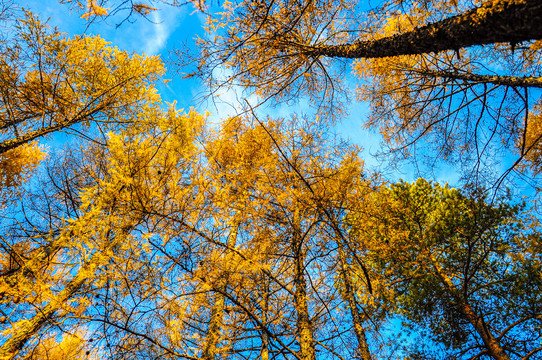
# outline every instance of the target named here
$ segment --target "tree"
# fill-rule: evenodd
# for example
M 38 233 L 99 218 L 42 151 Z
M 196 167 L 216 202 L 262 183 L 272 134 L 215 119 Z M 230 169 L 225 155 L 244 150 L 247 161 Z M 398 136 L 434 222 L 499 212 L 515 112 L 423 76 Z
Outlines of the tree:
M 136 229 L 145 236 L 133 235 L 137 240 L 116 249 L 108 261 L 108 270 L 87 284 L 86 291 L 99 295 L 100 304 L 90 310 L 88 321 L 104 323 L 96 337 L 105 345 L 110 357 L 167 355 L 182 358 L 215 358 L 219 356 L 270 357 L 282 354 L 288 357 L 316 358 L 316 351 L 346 356 L 355 350 L 339 346 L 356 340 L 348 338 L 353 328 L 343 321 L 338 323 L 341 312 L 349 308 L 338 293 L 334 274 L 340 275 L 337 250 L 329 235 L 335 233 L 322 211 L 333 203 L 342 204 L 342 211 L 369 189 L 360 175 L 362 170 L 354 148 L 349 154 L 343 147 L 321 148 L 318 132 L 300 128 L 292 123 L 269 121 L 260 123 L 246 119 L 232 119 L 210 135 L 203 132 L 195 138 L 206 136 L 206 148 L 190 153 L 184 164 L 171 162 L 171 172 L 161 167 L 179 147 L 169 145 L 171 134 L 164 136 L 135 137 L 117 144 L 105 164 L 122 164 L 124 169 L 139 169 L 126 191 L 130 216 L 142 219 Z M 118 179 L 127 178 L 115 169 Z M 132 149 L 128 157 L 121 149 Z
M 436 348 L 461 357 L 532 358 L 539 354 L 540 290 L 529 294 L 524 283 L 540 288 L 539 225 L 518 207 L 504 204 L 489 205 L 477 190 L 466 193 L 421 181 L 381 188 L 379 177 L 366 174 L 357 148 L 333 139 L 325 125 L 314 119 L 261 119 L 250 106 L 246 113 L 210 127 L 196 111 L 177 112 L 174 105 L 163 105 L 153 85 L 164 69 L 158 59 L 132 56 L 106 46 L 99 38 L 65 39 L 30 18 L 21 24 L 19 46 L 4 44 L 15 65 L 6 66 L 5 110 L 9 120 L 3 145 L 13 152 L 62 129 L 81 134 L 82 142 L 47 159 L 39 188 L 25 187 L 26 197 L 14 198 L 9 213 L 2 214 L 0 293 L 1 329 L 0 358 L 83 356 L 117 358 L 167 358 L 190 359 L 246 358 L 315 360 L 319 357 L 377 359 L 378 329 L 393 316 L 402 317 L 414 330 L 427 331 Z M 204 66 L 224 65 L 247 72 L 235 74 L 243 86 L 262 84 L 261 95 L 287 98 L 307 93 L 316 95 L 334 85 L 324 55 L 351 56 L 383 44 L 398 51 L 393 59 L 378 59 L 364 68 L 360 60 L 356 71 L 374 75 L 397 61 L 428 79 L 494 83 L 506 87 L 537 86 L 537 77 L 489 76 L 418 65 L 416 61 L 431 55 L 408 55 L 402 42 L 422 33 L 416 54 L 438 45 L 431 31 L 445 27 L 453 32 L 488 30 L 504 16 L 515 29 L 533 27 L 523 16 L 539 17 L 539 4 L 530 1 L 483 3 L 473 12 L 464 6 L 441 2 L 401 3 L 408 17 L 389 4 L 382 34 L 344 33 L 350 22 L 340 18 L 356 8 L 355 3 L 307 2 L 243 2 L 223 14 L 225 24 L 210 16 L 209 28 L 237 25 L 202 45 L 208 45 Z M 524 126 L 525 158 L 536 153 L 537 133 Z M 450 52 L 435 54 L 468 70 L 474 59 L 462 51 L 462 60 Z M 106 2 L 89 1 L 85 17 L 107 16 Z M 480 44 L 502 39 L 521 41 L 508 30 L 489 34 Z M 152 11 L 150 5 L 119 1 L 138 13 Z M 471 39 L 451 39 L 443 47 L 472 45 Z M 414 119 L 413 104 L 401 99 L 406 118 Z M 19 169 L 21 180 L 37 166 L 37 161 Z M 515 49 L 536 58 L 538 49 Z M 253 60 L 268 49 L 264 59 L 264 68 Z M 413 358 L 430 352 L 423 348 L 410 352 Z M 368 17 L 369 31 L 382 24 Z M 346 47 L 332 42 L 351 43 L 352 38 L 365 40 Z M 396 96 L 383 90 L 375 96 Z M 495 54 L 507 54 L 496 44 Z M 479 23 L 470 21 L 483 12 Z M 238 55 L 255 45 L 243 58 Z M 459 108 L 471 108 L 469 100 Z
M 85 340 L 87 348 L 107 352 L 111 358 L 130 356 L 166 356 L 192 359 L 241 354 L 246 357 L 272 357 L 278 354 L 315 360 L 317 351 L 344 356 L 355 351 L 338 346 L 350 341 L 347 335 L 361 329 L 342 328 L 336 322 L 342 309 L 353 309 L 351 291 L 348 304 L 338 293 L 339 284 L 334 278 L 345 272 L 345 256 L 339 256 L 334 240 L 345 231 L 342 219 L 346 210 L 369 190 L 355 148 L 323 146 L 321 131 L 309 124 L 303 128 L 293 122 L 232 118 L 216 131 L 205 130 L 203 118 L 195 113 L 182 115 L 171 109 L 168 113 L 149 107 L 140 116 L 148 121 L 108 135 L 106 145 L 91 143 L 78 151 L 72 150 L 50 164 L 47 186 L 43 186 L 47 206 L 25 209 L 25 221 L 5 219 L 6 243 L 16 246 L 27 241 L 29 232 L 34 231 L 36 242 L 20 253 L 20 269 L 4 276 L 3 312 L 7 315 L 0 355 L 8 359 L 62 346 L 39 340 L 41 335 L 94 329 Z M 37 204 L 38 196 L 29 203 Z
M 35 156 L 37 148 L 29 145 L 34 141 L 55 132 L 66 132 L 90 137 L 90 127 L 96 127 L 103 133 L 110 129 L 128 124 L 135 120 L 134 115 L 141 106 L 158 102 L 157 94 L 147 84 L 152 84 L 165 71 L 159 59 L 129 54 L 111 47 L 102 38 L 82 36 L 70 40 L 57 31 L 52 31 L 32 14 L 27 12 L 24 19 L 15 21 L 16 33 L 0 43 L 2 54 L 0 75 L 2 80 L 0 91 L 2 95 L 1 105 L 2 119 L 0 125 L 2 136 L 0 143 L 0 154 L 4 159 L 3 164 L 8 162 L 15 166 L 14 156 L 26 149 L 28 159 Z M 7 178 L 4 182 L 10 184 L 15 180 Z
M 373 199 L 364 211 L 351 215 L 360 249 L 375 273 L 373 278 L 378 285 L 374 300 L 362 291 L 361 296 L 370 304 L 380 303 L 391 312 L 402 315 L 414 329 L 429 330 L 429 338 L 439 344 L 453 356 L 467 358 L 488 356 L 494 359 L 525 359 L 536 357 L 540 350 L 537 333 L 542 316 L 539 304 L 542 284 L 535 274 L 540 271 L 537 247 L 532 244 L 540 236 L 531 226 L 530 219 L 521 213 L 521 207 L 501 203 L 489 205 L 482 193 L 476 190 L 466 194 L 458 190 L 444 187 L 420 179 L 414 183 L 401 182 L 375 193 Z
M 354 70 L 365 83 L 359 87 L 358 97 L 371 102 L 372 110 L 366 126 L 379 129 L 389 150 L 399 156 L 414 159 L 413 154 L 420 154 L 420 149 L 428 145 L 433 151 L 428 157 L 432 165 L 440 159 L 460 162 L 466 182 L 482 184 L 492 178 L 495 185 L 500 185 L 505 176 L 514 171 L 532 169 L 536 176 L 536 155 L 539 147 L 540 135 L 537 131 L 539 85 L 539 41 L 513 51 L 500 44 L 491 49 L 480 48 L 460 52 L 460 57 L 452 53 L 432 55 L 407 56 L 386 59 L 358 60 L 354 65 Z M 496 171 L 511 152 L 517 154 L 515 160 L 502 171 Z M 417 155 L 417 161 L 424 155 Z
M 193 220 L 183 220 L 184 213 L 169 213 L 167 228 L 178 232 L 174 239 L 193 239 L 192 252 L 193 267 L 183 267 L 181 262 L 159 267 L 165 269 L 177 268 L 181 272 L 186 272 L 188 289 L 202 289 L 198 295 L 191 295 L 187 288 L 178 288 L 179 295 L 173 297 L 181 306 L 193 309 L 193 315 L 171 313 L 171 322 L 184 325 L 176 344 L 168 343 L 167 347 L 176 348 L 186 341 L 194 352 L 186 355 L 210 358 L 238 354 L 244 357 L 294 356 L 305 359 L 314 359 L 317 351 L 333 354 L 349 353 L 350 349 L 340 349 L 337 345 L 346 340 L 346 331 L 336 324 L 337 313 L 344 305 L 334 288 L 333 277 L 326 274 L 338 272 L 337 258 L 325 254 L 337 249 L 326 237 L 335 232 L 327 221 L 321 221 L 323 204 L 327 206 L 336 201 L 345 207 L 364 191 L 363 184 L 357 192 L 355 185 L 361 170 L 354 152 L 345 154 L 340 147 L 333 150 L 320 147 L 316 130 L 310 132 L 291 123 L 275 121 L 259 122 L 248 119 L 235 118 L 230 120 L 207 140 L 204 165 L 199 171 L 202 180 L 191 180 L 201 189 L 194 196 L 205 205 Z M 177 258 L 173 248 L 163 248 L 158 245 L 155 250 L 164 253 L 164 261 L 170 262 Z M 156 343 L 164 343 L 163 335 L 149 333 Z M 341 165 L 331 161 L 336 157 L 343 158 Z M 164 211 L 157 208 L 155 217 L 159 218 Z M 329 338 L 328 331 L 338 334 Z
M 473 183 L 487 160 L 495 159 L 495 150 L 519 153 L 518 161 L 505 173 L 532 165 L 539 146 L 539 134 L 530 132 L 537 128 L 539 89 L 541 85 L 539 63 L 539 42 L 528 43 L 541 38 L 536 29 L 540 16 L 540 4 L 536 1 L 516 2 L 502 1 L 477 3 L 475 8 L 468 2 L 452 2 L 438 1 L 390 3 L 369 11 L 353 1 L 322 1 L 300 2 L 285 1 L 251 2 L 226 3 L 223 12 L 208 17 L 208 33 L 217 35 L 199 39 L 202 50 L 201 60 L 195 73 L 201 75 L 214 86 L 240 86 L 260 96 L 262 100 L 291 101 L 307 96 L 322 113 L 341 117 L 344 67 L 350 59 L 356 59 L 353 73 L 362 79 L 357 97 L 371 102 L 372 116 L 366 124 L 373 129 L 379 129 L 391 151 L 407 157 L 416 152 L 415 147 L 423 137 L 438 151 L 431 159 L 464 160 L 464 171 Z M 212 77 L 221 67 L 230 69 L 231 76 Z
M 375 9 L 368 9 L 354 1 L 313 1 L 309 2 L 269 1 L 224 3 L 224 11 L 208 12 L 207 36 L 199 39 L 201 54 L 194 74 L 202 76 L 211 86 L 211 95 L 220 87 L 241 87 L 259 96 L 262 101 L 295 101 L 307 95 L 315 107 L 332 118 L 343 116 L 344 66 L 348 59 L 356 59 L 354 74 L 362 78 L 358 95 L 360 99 L 370 101 L 374 112 L 365 125 L 381 132 L 391 154 L 409 158 L 424 138 L 437 153 L 428 157 L 432 167 L 440 158 L 460 162 L 466 181 L 484 183 L 492 179 L 498 188 L 506 176 L 513 172 L 539 172 L 538 159 L 540 136 L 538 129 L 540 75 L 538 41 L 527 47 L 525 42 L 542 39 L 537 25 L 542 18 L 540 4 L 535 0 L 520 1 L 504 0 L 487 2 L 425 1 L 421 3 L 406 1 L 385 3 Z M 505 170 L 493 175 L 496 164 L 492 160 L 509 155 L 511 150 L 518 158 Z M 178 61 L 184 65 L 188 60 L 183 58 Z
M 103 242 L 100 251 L 108 253 L 129 233 L 137 221 L 130 216 L 103 219 L 102 233 L 90 233 L 84 227 L 96 220 L 96 214 L 112 212 L 116 205 L 114 193 L 123 187 L 112 184 L 109 190 L 92 181 L 96 179 L 96 164 L 89 169 L 80 156 L 74 168 L 68 170 L 61 160 L 62 167 L 49 169 L 49 174 L 60 175 L 60 179 L 51 178 L 51 182 L 45 186 L 51 193 L 32 197 L 48 211 L 34 204 L 24 207 L 22 200 L 17 201 L 13 195 L 43 158 L 44 154 L 34 141 L 52 133 L 71 132 L 94 143 L 94 153 L 86 152 L 83 156 L 99 154 L 98 149 L 111 141 L 104 133 L 109 130 L 128 129 L 140 134 L 167 115 L 158 107 L 159 99 L 153 84 L 164 71 L 162 64 L 157 58 L 147 58 L 128 54 L 111 47 L 99 37 L 80 37 L 68 39 L 39 22 L 32 14 L 26 12 L 26 19 L 18 21 L 16 35 L 2 40 L 2 114 L 0 152 L 1 160 L 0 167 L 2 202 L 11 197 L 11 209 L 1 217 L 5 235 L 1 238 L 2 258 L 2 272 L 0 280 L 3 323 L 10 322 L 4 330 L 5 341 L 1 344 L 0 353 L 2 358 L 12 358 L 44 327 L 55 322 L 57 318 L 82 311 L 89 302 L 79 296 L 81 291 L 92 278 L 103 257 L 96 253 L 96 242 Z
M 0 347 L 0 357 L 13 359 L 21 351 L 28 354 L 28 342 L 41 332 L 48 331 L 62 323 L 61 329 L 70 326 L 80 327 L 88 322 L 85 315 L 94 316 L 96 310 L 93 306 L 101 293 L 91 291 L 96 287 L 101 290 L 106 283 L 118 281 L 112 297 L 108 295 L 109 287 L 104 297 L 112 299 L 131 290 L 132 284 L 124 281 L 135 275 L 147 275 L 146 269 L 131 263 L 134 252 L 142 252 L 141 243 L 135 240 L 150 215 L 136 209 L 155 198 L 156 192 L 167 193 L 169 189 L 164 189 L 159 176 L 145 186 L 146 193 L 139 193 L 138 181 L 148 181 L 149 172 L 158 173 L 167 171 L 170 176 L 183 176 L 183 170 L 193 149 L 191 133 L 199 117 L 195 114 L 181 116 L 172 110 L 168 113 L 161 113 L 151 107 L 146 109 L 155 125 L 153 133 L 142 139 L 143 127 L 134 126 L 118 134 L 110 133 L 107 147 L 95 145 L 83 151 L 83 157 L 66 157 L 65 161 L 71 161 L 71 172 L 54 171 L 48 186 L 44 186 L 52 200 L 62 204 L 48 203 L 44 214 L 26 209 L 26 217 L 24 222 L 14 217 L 13 223 L 7 223 L 7 232 L 10 236 L 2 240 L 17 245 L 24 244 L 29 248 L 21 257 L 20 271 L 14 273 L 4 272 L 2 279 L 3 313 L 10 318 L 3 332 L 6 339 Z M 170 150 L 165 157 L 145 151 L 157 142 L 161 146 Z M 136 149 L 128 147 L 130 137 L 140 140 L 146 145 Z M 28 243 L 29 232 L 35 232 L 34 238 L 43 242 Z M 123 269 L 123 260 L 131 266 Z M 76 321 L 65 321 L 72 316 Z M 84 182 L 78 181 L 81 174 Z
M 0 200 L 0 208 L 4 207 L 14 196 L 24 183 L 28 180 L 39 164 L 44 158 L 45 154 L 42 149 L 34 143 L 29 143 L 8 151 L 0 155 L 0 187 L 1 191 Z

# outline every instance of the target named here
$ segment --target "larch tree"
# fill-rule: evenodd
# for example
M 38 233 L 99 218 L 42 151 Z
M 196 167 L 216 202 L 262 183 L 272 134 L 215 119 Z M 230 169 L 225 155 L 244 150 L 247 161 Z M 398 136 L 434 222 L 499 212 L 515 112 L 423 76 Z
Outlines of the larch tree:
M 192 168 L 193 140 L 193 128 L 201 117 L 194 113 L 182 115 L 173 110 L 162 112 L 151 108 L 146 108 L 154 124 L 151 131 L 148 122 L 117 133 L 109 133 L 107 145 L 93 145 L 63 157 L 61 165 L 55 164 L 43 189 L 47 191 L 42 202 L 22 209 L 27 216 L 22 221 L 15 213 L 12 219 L 4 217 L 3 224 L 8 235 L 3 240 L 15 247 L 26 246 L 26 252 L 19 255 L 18 272 L 4 272 L 2 279 L 2 311 L 6 317 L 3 332 L 5 340 L 0 346 L 0 357 L 10 359 L 36 351 L 43 352 L 42 335 L 55 333 L 57 328 L 63 334 L 72 330 L 84 333 L 91 323 L 101 324 L 104 330 L 95 335 L 90 330 L 83 340 L 86 348 L 97 348 L 89 345 L 94 336 L 105 343 L 119 335 L 119 331 L 108 331 L 119 318 L 125 321 L 114 353 L 131 352 L 138 348 L 131 340 L 124 313 L 116 307 L 145 299 L 148 304 L 161 299 L 158 294 L 145 292 L 145 283 L 156 278 L 158 271 L 152 267 L 152 259 L 147 258 L 151 234 L 149 227 L 158 225 L 150 217 L 155 206 L 165 210 L 164 201 L 171 207 L 174 203 L 167 196 L 171 190 L 179 199 L 187 194 L 187 190 L 177 192 L 170 186 L 183 186 L 180 182 L 164 186 L 162 172 L 172 180 L 182 178 Z M 154 146 L 169 150 L 160 153 L 147 151 Z M 168 292 L 169 287 L 160 282 L 164 286 L 160 291 Z
M 204 147 L 194 146 L 183 163 L 169 162 L 178 147 L 168 145 L 172 134 L 135 137 L 116 144 L 104 163 L 122 165 L 123 173 L 133 167 L 140 169 L 127 187 L 124 208 L 141 220 L 127 243 L 117 249 L 95 276 L 98 280 L 88 283 L 86 291 L 94 295 L 91 306 L 78 323 L 100 324 L 94 334 L 96 344 L 112 358 L 137 356 L 194 359 L 216 359 L 222 357 L 267 358 L 282 356 L 288 358 L 315 359 L 323 353 L 344 358 L 352 357 L 358 352 L 357 335 L 361 333 L 350 318 L 352 303 L 343 299 L 339 278 L 347 270 L 338 250 L 337 231 L 347 233 L 342 216 L 372 189 L 370 179 L 366 179 L 356 149 L 323 145 L 318 129 L 301 128 L 296 121 L 259 121 L 243 118 L 232 118 L 217 130 L 194 129 L 195 139 L 203 140 Z M 331 205 L 343 206 L 332 215 Z M 122 148 L 131 149 L 128 157 L 121 152 Z M 161 167 L 170 163 L 171 171 Z
M 223 174 L 226 179 L 231 176 L 230 184 L 238 184 L 246 177 L 245 172 L 251 176 L 245 186 L 253 210 L 245 215 L 247 223 L 245 228 L 254 239 L 247 244 L 265 249 L 260 277 L 267 278 L 264 294 L 273 288 L 292 308 L 282 307 L 283 315 L 270 313 L 261 324 L 267 323 L 272 331 L 266 330 L 261 345 L 268 354 L 273 347 L 278 348 L 291 341 L 282 338 L 286 333 L 277 329 L 278 324 L 293 330 L 289 335 L 295 337 L 299 349 L 296 356 L 302 359 L 315 359 L 317 353 L 328 352 L 336 356 L 346 356 L 338 344 L 346 339 L 343 334 L 349 333 L 356 326 L 346 325 L 350 330 L 341 329 L 336 311 L 348 310 L 348 306 L 337 293 L 339 284 L 329 281 L 330 274 L 340 275 L 337 234 L 344 231 L 342 219 L 338 214 L 361 199 L 370 188 L 370 181 L 365 182 L 361 164 L 357 158 L 355 149 L 348 150 L 340 146 L 332 150 L 325 143 L 319 129 L 311 129 L 311 125 L 303 127 L 291 122 L 262 121 L 257 120 L 249 127 L 238 120 L 232 120 L 226 125 L 227 133 L 235 142 L 231 145 L 226 142 L 213 143 L 213 147 L 221 150 L 215 161 L 224 170 L 233 171 L 230 176 Z M 251 302 L 264 303 L 266 307 L 277 308 L 277 304 L 267 298 L 260 300 L 251 298 Z M 355 352 L 358 347 L 366 347 L 366 343 L 352 346 L 349 350 Z M 269 315 L 280 320 L 277 325 L 270 321 Z M 236 198 L 245 196 L 234 192 Z M 296 321 L 288 325 L 288 318 Z M 266 238 L 270 243 L 260 243 Z M 284 335 L 277 337 L 276 331 Z M 337 333 L 336 337 L 328 334 Z
M 109 46 L 106 41 L 98 37 L 81 36 L 70 39 L 39 21 L 36 16 L 27 11 L 22 19 L 15 19 L 15 12 L 2 21 L 16 29 L 11 32 L 7 31 L 1 35 L 0 48 L 2 53 L 0 71 L 0 184 L 3 202 L 26 180 L 46 154 L 38 142 L 41 138 L 62 132 L 83 137 L 93 137 L 97 141 L 103 141 L 103 134 L 110 129 L 126 126 L 135 120 L 136 110 L 145 104 L 158 101 L 154 90 L 147 85 L 157 80 L 164 71 L 162 64 L 155 58 L 132 55 Z
M 156 81 L 164 72 L 164 68 L 157 58 L 132 55 L 109 46 L 106 41 L 98 37 L 80 36 L 70 39 L 40 22 L 34 15 L 27 13 L 26 18 L 18 21 L 19 32 L 1 44 L 2 48 L 2 139 L 0 143 L 0 155 L 52 133 L 60 131 L 85 134 L 85 130 L 92 125 L 100 125 L 103 132 L 107 132 L 110 126 L 117 127 L 131 123 L 136 112 L 145 102 L 151 103 L 159 101 L 154 90 L 144 84 Z
M 538 129 L 540 84 L 540 41 L 493 45 L 446 52 L 375 59 L 359 59 L 354 62 L 353 71 L 362 81 L 356 96 L 371 103 L 371 111 L 366 126 L 380 131 L 387 147 L 392 154 L 418 161 L 425 157 L 431 165 L 443 159 L 459 163 L 466 182 L 484 184 L 490 178 L 497 187 L 509 173 L 520 171 L 537 175 L 537 156 L 540 143 L 540 133 Z M 387 23 L 379 33 L 383 33 L 389 29 L 411 29 L 426 21 L 429 15 L 423 7 L 416 7 L 407 15 L 399 13 L 394 20 Z M 428 147 L 433 151 L 423 153 L 423 147 Z
M 465 160 L 465 174 L 476 175 L 487 160 L 495 159 L 497 150 L 517 153 L 518 157 L 504 173 L 530 168 L 537 172 L 540 135 L 538 130 L 540 74 L 540 22 L 542 11 L 539 1 L 507 1 L 459 1 L 403 1 L 386 3 L 377 8 L 368 9 L 356 1 L 252 1 L 224 2 L 223 11 L 208 15 L 207 30 L 210 36 L 200 38 L 201 59 L 194 73 L 200 75 L 213 86 L 239 86 L 259 96 L 260 101 L 294 101 L 305 96 L 323 113 L 337 117 L 342 116 L 345 67 L 353 61 L 353 74 L 361 78 L 356 97 L 371 104 L 371 115 L 366 124 L 370 129 L 379 129 L 392 153 L 408 157 L 417 152 L 414 147 L 424 138 L 437 152 L 431 159 Z M 479 181 L 471 176 L 468 181 Z
M 26 12 L 26 17 L 18 21 L 12 37 L 2 36 L 1 129 L 0 155 L 1 159 L 0 171 L 2 206 L 9 200 L 10 207 L 2 213 L 1 222 L 4 231 L 1 239 L 2 267 L 0 279 L 3 341 L 0 345 L 0 357 L 8 359 L 22 353 L 28 355 L 32 348 L 26 346 L 30 341 L 38 353 L 49 353 L 39 343 L 36 336 L 71 314 L 80 314 L 88 304 L 88 298 L 81 295 L 106 257 L 128 237 L 139 220 L 124 210 L 119 210 L 117 198 L 125 187 L 122 179 L 111 180 L 109 185 L 102 176 L 109 171 L 100 172 L 100 164 L 84 162 L 87 157 L 92 159 L 112 145 L 113 137 L 106 135 L 111 130 L 144 133 L 165 118 L 170 119 L 162 106 L 153 84 L 164 72 L 161 61 L 156 58 L 132 55 L 112 47 L 99 37 L 78 37 L 70 39 L 43 24 L 32 14 Z M 39 195 L 25 189 L 24 196 L 14 196 L 45 155 L 36 142 L 47 136 L 58 136 L 59 131 L 74 135 L 86 144 L 79 155 L 68 166 L 66 153 L 56 154 L 48 164 L 48 179 Z M 78 343 L 77 338 L 68 336 L 64 345 L 73 348 Z M 48 340 L 51 346 L 56 341 L 52 338 Z

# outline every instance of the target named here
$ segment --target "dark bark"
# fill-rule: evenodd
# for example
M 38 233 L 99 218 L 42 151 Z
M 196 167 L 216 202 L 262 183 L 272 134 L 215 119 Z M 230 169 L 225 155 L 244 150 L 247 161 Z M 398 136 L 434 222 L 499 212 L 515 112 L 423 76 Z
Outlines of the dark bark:
M 455 72 L 440 70 L 435 71 L 422 69 L 413 69 L 407 71 L 427 77 L 437 77 L 455 80 L 462 80 L 471 83 L 488 84 L 486 83 L 505 86 L 517 87 L 542 88 L 542 77 L 522 77 L 508 76 L 475 74 L 466 72 Z
M 482 316 L 476 312 L 466 299 L 459 295 L 459 292 L 451 279 L 447 276 L 438 262 L 431 256 L 431 261 L 437 276 L 446 288 L 450 294 L 454 297 L 458 307 L 464 317 L 468 320 L 482 340 L 489 356 L 496 360 L 510 360 L 510 357 L 508 356 L 499 340 L 492 333 L 488 324 L 484 320 Z
M 420 27 L 408 32 L 376 40 L 362 41 L 349 44 L 308 47 L 300 51 L 306 55 L 316 57 L 369 58 L 378 58 L 405 55 L 412 55 L 428 53 L 436 53 L 447 50 L 458 50 L 466 47 L 496 43 L 509 43 L 514 45 L 523 41 L 542 39 L 542 0 L 502 0 L 500 1 L 489 1 L 482 6 L 452 17 Z
M 53 132 L 57 132 L 63 129 L 67 129 L 69 127 L 88 120 L 111 104 L 103 104 L 90 111 L 79 115 L 72 118 L 57 122 L 49 126 L 43 127 L 12 139 L 7 140 L 0 142 L 0 154 L 29 143 L 39 138 L 47 135 Z

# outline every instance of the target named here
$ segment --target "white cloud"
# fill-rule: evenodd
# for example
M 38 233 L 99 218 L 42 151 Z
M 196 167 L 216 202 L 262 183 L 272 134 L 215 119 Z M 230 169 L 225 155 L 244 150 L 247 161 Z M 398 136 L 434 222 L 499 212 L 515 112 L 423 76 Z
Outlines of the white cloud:
M 158 12 L 154 10 L 150 15 L 151 22 L 149 23 L 150 27 L 148 34 L 143 39 L 143 51 L 149 55 L 157 55 L 162 50 L 163 50 L 171 34 L 175 29 L 175 25 L 179 23 L 179 19 L 170 16 L 162 19 Z M 180 12 L 179 10 L 174 12 Z

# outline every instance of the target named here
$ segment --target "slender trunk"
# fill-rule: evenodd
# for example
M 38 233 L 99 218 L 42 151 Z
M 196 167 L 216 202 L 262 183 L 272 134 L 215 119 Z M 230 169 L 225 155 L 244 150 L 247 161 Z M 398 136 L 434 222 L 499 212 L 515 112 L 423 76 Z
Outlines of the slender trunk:
M 311 322 L 308 309 L 308 302 L 306 290 L 306 282 L 304 274 L 304 261 L 305 259 L 303 251 L 302 241 L 300 238 L 298 229 L 295 229 L 295 232 L 292 243 L 294 258 L 294 276 L 295 292 L 294 299 L 297 316 L 297 335 L 300 346 L 299 356 L 301 360 L 315 360 L 315 345 L 313 335 Z
M 203 352 L 203 359 L 210 360 L 214 359 L 217 354 L 217 346 L 219 342 L 220 338 L 220 333 L 222 325 L 223 316 L 225 303 L 225 296 L 218 292 L 217 291 L 215 298 L 211 314 L 211 318 L 207 334 L 205 345 Z M 223 285 L 221 290 L 225 290 Z
M 53 317 L 74 294 L 80 290 L 94 275 L 98 266 L 103 259 L 100 253 L 96 253 L 82 266 L 76 274 L 57 295 L 55 299 L 51 300 L 45 307 L 39 310 L 33 318 L 23 322 L 16 323 L 17 327 L 14 331 L 12 336 L 0 347 L 0 360 L 4 360 L 13 359 L 23 348 L 30 338 L 36 334 L 44 324 L 50 321 Z M 119 243 L 121 236 L 117 236 L 116 241 L 105 241 L 104 253 L 112 249 Z M 121 229 L 121 234 L 125 235 L 130 231 L 131 227 L 127 226 Z M 40 257 L 45 256 L 48 252 L 46 248 L 44 252 L 39 254 Z
M 34 140 L 52 133 L 82 122 L 89 119 L 95 114 L 104 109 L 109 104 L 103 104 L 98 107 L 86 113 L 76 116 L 71 119 L 57 122 L 49 126 L 38 129 L 22 135 L 14 139 L 11 139 L 0 142 L 0 154 L 8 151 L 28 143 Z
M 266 332 L 262 332 L 262 336 L 261 339 L 262 343 L 261 352 L 261 360 L 269 360 L 269 337 L 267 333 Z
M 261 334 L 261 360 L 269 360 L 269 337 L 267 332 L 262 329 Z M 263 302 L 263 308 L 262 321 L 263 325 L 267 327 L 268 323 L 268 311 L 269 289 L 267 285 L 268 284 L 264 284 L 265 290 L 262 295 Z M 264 275 L 262 278 L 262 282 L 266 282 L 266 278 Z
M 87 281 L 94 273 L 97 265 L 92 258 L 91 261 L 83 266 L 76 275 L 65 287 L 60 293 L 43 308 L 38 311 L 34 317 L 27 321 L 16 323 L 17 327 L 14 331 L 12 336 L 0 347 L 0 360 L 4 360 L 13 359 L 23 348 L 30 338 L 38 332 L 44 324 L 51 320 L 54 315 Z
M 339 244 L 339 254 L 341 270 L 340 273 L 341 278 L 344 284 L 344 289 L 343 296 L 350 311 L 358 344 L 358 351 L 362 360 L 372 360 L 372 358 L 368 345 L 364 327 L 363 326 L 363 319 L 360 313 L 352 284 L 350 279 L 349 272 L 347 267 L 345 255 L 341 244 Z
M 458 307 L 459 309 L 474 328 L 482 340 L 490 356 L 496 360 L 510 360 L 510 358 L 503 348 L 499 341 L 491 332 L 488 326 L 480 315 L 471 307 L 469 303 L 458 294 L 459 292 L 451 280 L 445 273 L 437 260 L 431 257 L 432 264 L 436 271 L 437 275 L 449 291 L 454 297 L 458 303 Z
M 523 41 L 542 39 L 542 2 L 538 0 L 498 0 L 494 1 L 488 1 L 481 6 L 459 15 L 417 28 L 411 31 L 376 40 L 361 41 L 349 44 L 338 45 L 308 46 L 300 51 L 304 54 L 310 56 L 317 56 L 351 58 L 377 58 L 428 53 L 436 53 L 447 50 L 455 50 L 476 45 L 482 45 L 494 43 L 509 43 L 514 45 Z
M 448 79 L 466 81 L 472 83 L 486 84 L 487 83 L 504 86 L 519 87 L 523 87 L 542 88 L 542 77 L 517 77 L 509 76 L 487 75 L 483 75 L 466 72 L 455 72 L 440 70 L 436 71 L 423 69 L 410 69 L 407 71 L 427 77 L 436 77 Z
M 215 359 L 218 353 L 218 345 L 220 341 L 220 333 L 222 328 L 223 318 L 225 307 L 225 296 L 224 294 L 227 289 L 227 281 L 219 285 L 219 290 L 215 294 L 213 306 L 211 313 L 211 317 L 204 347 L 203 354 L 203 359 L 207 360 L 211 360 Z M 227 248 L 235 245 L 240 221 L 236 218 L 232 222 L 232 228 L 227 240 Z M 226 255 L 225 262 L 228 262 L 228 257 Z M 239 217 L 237 213 L 236 217 Z

